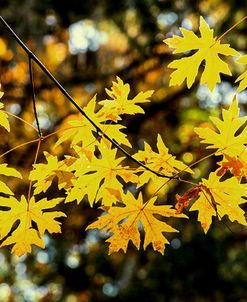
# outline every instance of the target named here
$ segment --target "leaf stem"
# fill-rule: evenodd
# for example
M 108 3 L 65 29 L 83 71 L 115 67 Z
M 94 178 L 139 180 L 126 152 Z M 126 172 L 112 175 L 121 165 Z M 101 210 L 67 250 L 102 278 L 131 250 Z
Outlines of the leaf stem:
M 20 117 L 14 114 L 12 114 L 12 113 L 5 110 L 0 110 L 11 116 L 19 120 L 33 128 L 37 133 L 38 131 L 38 129 L 30 123 L 26 121 Z
M 219 37 L 215 40 L 217 41 L 220 40 L 231 31 L 241 23 L 245 20 L 247 19 L 247 15 L 245 16 L 238 21 L 231 27 L 226 31 Z
M 36 164 L 38 156 L 40 149 L 41 143 L 43 140 L 43 139 L 41 136 L 38 140 L 37 148 L 36 151 L 34 160 L 33 165 Z M 33 181 L 31 180 L 30 179 L 28 193 L 28 199 L 27 197 L 28 205 L 31 197 L 31 193 L 32 185 Z
M 0 159 L 1 158 L 7 154 L 17 149 L 26 145 L 34 143 L 38 141 L 39 141 L 39 137 L 38 139 L 32 140 L 21 144 L 12 148 L 0 155 Z

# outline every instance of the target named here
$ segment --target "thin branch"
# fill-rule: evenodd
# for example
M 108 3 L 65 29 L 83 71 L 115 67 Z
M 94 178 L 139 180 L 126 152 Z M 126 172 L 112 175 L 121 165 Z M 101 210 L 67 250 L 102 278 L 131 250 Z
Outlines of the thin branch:
M 111 144 L 119 150 L 128 158 L 146 170 L 160 177 L 171 179 L 177 179 L 177 177 L 175 176 L 167 176 L 163 174 L 153 170 L 146 166 L 144 164 L 137 160 L 122 147 L 121 146 L 116 140 L 111 138 L 103 132 L 99 126 L 91 119 L 75 101 L 72 97 L 59 82 L 51 73 L 45 66 L 32 52 L 23 42 L 17 35 L 4 19 L 1 15 L 0 20 L 3 25 L 7 30 L 13 37 L 14 39 L 21 47 L 26 53 L 41 69 L 53 82 L 55 85 L 61 92 L 70 102 L 80 113 L 80 114 L 88 120 L 95 129 L 97 132 L 99 134 L 106 138 Z
M 19 120 L 27 125 L 31 127 L 37 132 L 38 132 L 38 129 L 30 123 L 18 116 L 8 111 L 4 110 L 1 109 L 2 112 L 4 112 L 9 115 Z
M 32 63 L 32 59 L 30 55 L 28 55 L 29 72 L 30 82 L 31 85 L 32 99 L 34 114 L 38 130 L 39 136 L 42 137 L 42 133 L 40 127 L 38 117 L 36 105 L 35 92 L 34 82 L 33 77 Z
M 21 147 L 25 146 L 29 144 L 31 144 L 35 142 L 39 141 L 39 137 L 38 139 L 35 139 L 21 144 L 16 146 L 1 154 L 0 153 L 0 158 L 1 158 L 11 152 Z
M 238 21 L 230 28 L 226 31 L 220 36 L 215 40 L 218 41 L 220 40 L 231 31 L 241 23 L 245 20 L 247 19 L 247 15 L 245 16 Z
M 41 136 L 38 141 L 37 147 L 34 160 L 33 165 L 35 165 L 37 161 L 38 155 L 39 153 L 42 140 L 43 140 Z M 28 205 L 28 209 L 29 211 L 29 206 L 31 195 L 32 185 L 33 181 L 31 179 L 29 183 L 28 194 L 28 199 L 27 197 Z

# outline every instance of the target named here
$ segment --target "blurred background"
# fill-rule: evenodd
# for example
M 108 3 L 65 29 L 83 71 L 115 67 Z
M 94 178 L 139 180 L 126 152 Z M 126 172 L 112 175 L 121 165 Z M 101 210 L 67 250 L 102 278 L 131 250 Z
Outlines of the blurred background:
M 143 106 L 147 114 L 127 118 L 123 121 L 133 146 L 132 153 L 145 141 L 154 146 L 159 132 L 172 153 L 188 165 L 208 154 L 200 144 L 192 128 L 209 121 L 208 115 L 219 115 L 222 108 L 231 102 L 235 89 L 234 80 L 245 69 L 231 61 L 232 77 L 222 76 L 222 82 L 211 94 L 206 87 L 194 84 L 189 91 L 184 85 L 168 88 L 170 70 L 166 67 L 174 57 L 162 40 L 178 33 L 180 26 L 197 32 L 199 16 L 202 15 L 219 36 L 246 14 L 246 1 L 220 0 L 183 1 L 149 0 L 72 0 L 68 1 L 36 0 L 1 0 L 0 13 L 31 50 L 39 57 L 79 104 L 83 107 L 96 92 L 98 101 L 106 98 L 105 88 L 109 88 L 118 75 L 131 86 L 131 97 L 144 90 L 155 89 L 151 102 Z M 105 238 L 96 231 L 85 232 L 86 226 L 97 218 L 98 212 L 86 204 L 76 205 L 71 203 L 62 207 L 68 217 L 63 220 L 62 234 L 45 237 L 47 247 L 43 250 L 34 248 L 32 254 L 19 258 L 10 254 L 10 249 L 0 249 L 0 301 L 7 302 L 37 301 L 48 302 L 62 301 L 67 302 L 121 302 L 125 301 L 162 302 L 247 302 L 247 230 L 226 220 L 220 223 L 215 219 L 209 233 L 205 236 L 196 218 L 196 213 L 189 213 L 191 221 L 181 221 L 175 225 L 181 232 L 171 236 L 171 245 L 166 247 L 164 257 L 148 248 L 145 252 L 137 250 L 130 245 L 127 254 L 119 253 L 108 256 Z M 5 94 L 3 100 L 7 110 L 34 124 L 27 56 L 0 24 L 0 81 Z M 56 130 L 75 113 L 74 109 L 38 67 L 34 67 L 35 87 L 39 120 L 44 133 L 49 133 Z M 26 177 L 22 184 L 11 180 L 17 194 L 26 194 L 28 186 L 28 172 L 34 160 L 35 146 L 28 145 L 6 155 L 5 160 L 11 165 L 19 168 Z M 0 153 L 4 152 L 17 145 L 37 137 L 33 130 L 14 119 L 10 119 L 12 132 L 8 135 L 0 128 Z M 243 53 L 247 53 L 247 22 L 241 24 L 226 36 L 223 41 Z M 183 194 L 186 189 L 184 185 L 173 183 L 167 192 L 160 192 L 160 198 L 170 204 L 175 204 L 175 193 Z M 194 181 L 206 176 L 217 166 L 212 158 L 195 167 Z M 244 90 L 238 97 L 243 115 L 247 110 L 247 94 Z M 54 137 L 42 143 L 42 149 L 51 151 L 55 141 Z M 56 197 L 58 193 L 55 183 L 48 193 L 50 198 Z M 61 154 L 66 153 L 66 145 L 62 145 L 57 152 Z M 146 189 L 151 193 L 156 189 L 151 183 Z M 41 154 L 39 162 L 44 160 Z

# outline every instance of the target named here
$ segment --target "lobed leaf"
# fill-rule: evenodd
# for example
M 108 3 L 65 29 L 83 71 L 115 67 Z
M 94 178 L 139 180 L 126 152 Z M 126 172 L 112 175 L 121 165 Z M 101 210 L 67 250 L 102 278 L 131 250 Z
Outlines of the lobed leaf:
M 7 164 L 0 164 L 0 175 L 8 176 L 9 177 L 13 177 L 22 178 L 22 177 L 21 173 L 14 168 L 8 167 Z M 0 193 L 3 193 L 9 195 L 14 195 L 14 194 L 6 184 L 2 181 L 0 181 Z
M 235 97 L 228 110 L 223 109 L 222 114 L 222 119 L 215 117 L 210 118 L 216 127 L 218 132 L 209 128 L 195 128 L 194 130 L 199 136 L 202 140 L 202 143 L 209 144 L 208 148 L 213 149 L 217 149 L 216 155 L 227 155 L 231 157 L 235 157 L 242 153 L 246 150 L 247 140 L 247 128 L 245 127 L 242 132 L 238 133 L 238 130 L 243 126 L 247 119 L 247 117 L 239 117 L 239 112 L 238 103 Z
M 91 207 L 97 200 L 101 200 L 103 205 L 108 206 L 116 202 L 112 197 L 118 192 L 122 192 L 123 188 L 123 185 L 119 177 L 126 182 L 138 183 L 138 176 L 127 166 L 123 166 L 120 164 L 124 158 L 122 157 L 116 159 L 117 149 L 111 149 L 111 147 L 100 143 L 98 147 L 100 154 L 98 158 L 94 156 L 90 161 L 81 154 L 78 156 L 82 156 L 75 163 L 72 168 L 75 167 L 75 174 L 76 178 L 72 180 L 73 187 L 67 192 L 66 202 L 70 202 L 76 199 L 79 204 L 85 195 L 87 195 Z
M 123 202 L 124 206 L 116 206 L 110 207 L 107 214 L 99 217 L 97 221 L 88 226 L 87 229 L 91 229 L 98 228 L 104 232 L 111 233 L 110 237 L 105 241 L 110 243 L 109 248 L 109 253 L 118 252 L 121 248 L 125 253 L 127 250 L 129 241 L 132 241 L 138 250 L 141 244 L 139 228 L 139 224 L 141 223 L 145 235 L 143 245 L 145 250 L 150 243 L 154 250 L 164 254 L 165 244 L 169 244 L 169 242 L 163 234 L 165 232 L 176 232 L 178 231 L 168 224 L 156 218 L 157 215 L 162 218 L 167 217 L 186 218 L 185 214 L 176 214 L 176 210 L 172 209 L 170 205 L 154 205 L 157 197 L 153 197 L 144 204 L 142 194 L 140 193 L 137 199 L 128 191 L 127 194 L 122 196 L 121 202 Z
M 56 218 L 67 216 L 61 211 L 46 212 L 61 202 L 64 198 L 57 198 L 49 200 L 44 198 L 36 202 L 33 196 L 28 202 L 25 197 L 21 196 L 20 202 L 15 197 L 11 196 L 7 198 L 0 196 L 0 206 L 8 208 L 7 210 L 0 210 L 0 240 L 3 240 L 1 247 L 4 246 L 14 244 L 12 250 L 16 255 L 21 256 L 27 252 L 31 252 L 31 245 L 35 244 L 40 247 L 44 248 L 44 242 L 41 236 L 47 231 L 50 233 L 56 233 L 61 232 L 60 225 L 61 223 L 56 220 Z M 17 221 L 19 221 L 18 225 L 10 235 L 9 234 Z M 32 223 L 33 222 L 37 223 L 37 230 L 33 228 Z
M 235 82 L 239 82 L 239 85 L 237 89 L 237 92 L 241 92 L 242 90 L 246 89 L 247 85 L 247 71 L 244 72 L 237 78 Z M 247 63 L 247 55 L 245 55 L 243 56 L 238 59 L 237 60 L 238 63 L 246 65 Z
M 157 148 L 158 152 L 153 151 L 151 147 L 148 143 L 144 142 L 144 151 L 138 151 L 134 156 L 134 158 L 144 163 L 148 167 L 154 171 L 158 172 L 166 176 L 175 176 L 180 172 L 185 171 L 190 173 L 194 173 L 191 169 L 182 162 L 176 159 L 173 155 L 169 154 L 169 150 L 165 145 L 160 135 L 158 133 L 157 140 Z M 141 167 L 137 170 L 143 172 L 139 178 L 138 186 L 141 186 L 146 183 L 151 179 L 157 182 L 160 178 L 151 172 Z M 161 178 L 161 182 L 164 182 L 164 179 Z
M 164 40 L 164 42 L 170 47 L 175 49 L 172 53 L 179 53 L 193 50 L 197 50 L 196 53 L 188 57 L 175 60 L 167 66 L 173 69 L 177 69 L 171 74 L 170 86 L 181 85 L 184 80 L 186 80 L 189 89 L 195 81 L 199 68 L 203 61 L 205 61 L 205 65 L 201 77 L 200 84 L 206 84 L 211 91 L 215 88 L 216 84 L 220 82 L 220 73 L 231 75 L 231 71 L 229 69 L 228 64 L 223 61 L 218 55 L 233 56 L 239 56 L 240 54 L 234 49 L 229 46 L 229 44 L 220 44 L 220 41 L 213 37 L 213 31 L 206 22 L 203 17 L 200 17 L 200 24 L 199 29 L 201 37 L 196 36 L 193 32 L 183 28 L 180 29 L 183 36 L 182 37 L 175 35 L 171 38 Z
M 241 224 L 247 226 L 247 223 L 245 217 L 245 213 L 243 209 L 241 209 L 239 205 L 247 202 L 245 198 L 247 190 L 247 183 L 241 184 L 237 178 L 233 177 L 223 180 L 218 176 L 217 172 L 211 172 L 208 179 L 202 179 L 201 186 L 201 192 L 199 193 L 199 197 L 194 203 L 190 209 L 190 211 L 198 211 L 198 218 L 205 233 L 208 231 L 212 222 L 212 217 L 216 215 L 220 221 L 226 214 L 231 221 L 236 221 Z
M 103 100 L 98 103 L 104 107 L 100 111 L 103 112 L 107 119 L 111 120 L 116 121 L 121 119 L 120 115 L 127 114 L 133 115 L 139 113 L 145 113 L 143 109 L 137 104 L 142 103 L 150 102 L 149 98 L 153 95 L 153 89 L 145 92 L 141 92 L 136 96 L 132 99 L 128 99 L 129 91 L 130 93 L 130 88 L 129 84 L 124 84 L 122 80 L 117 76 L 117 82 L 113 82 L 111 90 L 106 89 L 107 94 L 113 99 L 111 100 Z
M 8 114 L 4 113 L 6 112 L 1 111 L 2 108 L 4 108 L 4 104 L 0 102 L 0 126 L 4 127 L 9 133 L 10 131 L 10 127 L 8 119 Z M 0 91 L 0 99 L 1 99 L 4 93 Z

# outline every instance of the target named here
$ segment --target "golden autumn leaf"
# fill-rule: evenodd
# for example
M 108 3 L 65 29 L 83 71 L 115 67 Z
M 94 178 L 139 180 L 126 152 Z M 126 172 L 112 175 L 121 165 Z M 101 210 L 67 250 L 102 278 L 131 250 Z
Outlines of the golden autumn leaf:
M 154 171 L 158 172 L 167 176 L 173 176 L 182 171 L 187 171 L 185 172 L 194 173 L 191 169 L 182 162 L 176 159 L 173 155 L 169 154 L 169 150 L 165 145 L 160 135 L 158 133 L 157 140 L 157 148 L 158 152 L 153 151 L 151 147 L 148 143 L 144 142 L 144 151 L 138 151 L 133 157 L 139 161 L 143 162 L 145 165 Z M 144 172 L 140 175 L 138 185 L 141 186 L 146 183 L 151 179 L 157 182 L 164 182 L 164 179 L 160 178 L 151 172 L 144 169 L 144 168 L 140 167 L 137 171 L 142 171 Z
M 97 144 L 97 140 L 95 134 L 95 127 L 85 118 L 81 117 L 81 115 L 78 115 L 78 120 L 68 121 L 69 127 L 63 133 L 56 143 L 55 147 L 59 145 L 70 138 L 72 147 L 75 145 L 80 144 L 93 152 L 95 144 Z M 131 147 L 126 135 L 121 131 L 126 128 L 123 125 L 107 123 L 102 109 L 96 112 L 96 97 L 95 95 L 83 109 L 87 116 L 101 129 L 103 133 L 108 135 L 110 138 L 114 138 L 119 144 L 123 144 L 127 146 Z
M 199 29 L 201 37 L 196 36 L 192 31 L 182 28 L 180 30 L 183 36 L 179 36 L 175 35 L 171 38 L 165 39 L 164 42 L 170 47 L 175 49 L 172 53 L 180 53 L 193 50 L 197 50 L 196 53 L 190 56 L 175 60 L 168 65 L 169 68 L 176 69 L 171 75 L 170 86 L 181 85 L 185 79 L 187 82 L 187 87 L 190 88 L 195 81 L 199 68 L 203 61 L 205 61 L 205 66 L 201 76 L 200 84 L 206 84 L 211 91 L 215 88 L 216 83 L 220 83 L 220 73 L 231 75 L 228 65 L 218 55 L 233 56 L 239 56 L 238 52 L 227 44 L 220 44 L 220 40 L 218 40 L 213 35 L 213 31 L 206 22 L 203 17 L 200 17 L 200 24 Z
M 246 89 L 247 85 L 247 71 L 246 71 L 243 73 L 237 78 L 235 82 L 240 82 L 238 88 L 237 87 L 237 92 L 241 92 L 242 90 Z M 237 59 L 237 61 L 238 63 L 246 65 L 247 63 L 247 55 L 245 55 Z
M 239 179 L 240 181 L 244 176 L 247 180 L 247 148 L 246 151 L 241 154 L 240 152 L 239 156 L 231 157 L 227 155 L 224 155 L 223 160 L 217 163 L 221 168 L 218 171 L 218 175 L 222 176 L 223 175 L 224 175 L 226 171 L 230 171 L 232 175 L 233 175 Z
M 136 96 L 132 99 L 127 99 L 130 92 L 130 88 L 129 84 L 124 84 L 122 80 L 117 76 L 117 82 L 113 82 L 111 90 L 106 89 L 107 94 L 113 99 L 111 100 L 103 100 L 98 103 L 104 107 L 100 111 L 109 119 L 114 121 L 121 120 L 120 115 L 127 114 L 133 115 L 139 113 L 145 113 L 143 109 L 137 104 L 142 103 L 150 102 L 149 98 L 153 95 L 153 89 L 145 92 L 141 92 Z
M 194 203 L 190 209 L 190 211 L 198 211 L 198 220 L 206 234 L 212 222 L 212 217 L 216 215 L 220 221 L 226 214 L 232 222 L 236 221 L 241 224 L 247 226 L 244 210 L 240 208 L 240 204 L 246 203 L 246 199 L 242 198 L 246 196 L 247 188 L 247 184 L 245 183 L 241 184 L 236 177 L 232 177 L 222 181 L 218 175 L 216 170 L 216 172 L 211 172 L 208 179 L 202 179 L 200 186 L 201 190 L 198 198 Z
M 214 125 L 216 126 L 218 131 L 213 130 L 210 128 L 195 128 L 194 130 L 199 136 L 202 140 L 202 143 L 209 144 L 207 148 L 214 149 L 218 149 L 216 155 L 227 155 L 231 157 L 235 157 L 242 153 L 246 150 L 247 138 L 247 128 L 245 127 L 242 132 L 238 133 L 236 132 L 245 124 L 247 117 L 239 117 L 239 112 L 238 103 L 235 97 L 228 110 L 223 109 L 222 114 L 222 119 L 215 117 L 210 117 Z
M 150 243 L 154 250 L 164 254 L 165 244 L 169 244 L 169 242 L 163 233 L 170 232 L 178 232 L 178 231 L 160 219 L 166 217 L 186 218 L 185 214 L 176 214 L 176 210 L 171 208 L 173 206 L 167 205 L 155 205 L 156 197 L 154 197 L 144 203 L 141 192 L 137 199 L 129 192 L 128 193 L 121 198 L 124 205 L 110 207 L 107 214 L 99 217 L 98 220 L 88 226 L 87 229 L 93 229 L 98 228 L 104 232 L 111 233 L 110 237 L 105 241 L 110 243 L 109 248 L 109 254 L 117 252 L 121 249 L 126 253 L 129 241 L 133 242 L 137 249 L 140 249 L 141 242 L 139 229 L 141 224 L 145 235 L 143 245 L 145 250 Z
M 4 104 L 0 102 L 0 121 L 0 126 L 4 127 L 9 133 L 10 131 L 10 127 L 8 119 L 8 115 L 4 112 L 1 109 L 5 108 L 4 107 Z M 4 93 L 0 91 L 0 99 L 1 99 Z
M 50 233 L 57 233 L 61 232 L 60 225 L 61 223 L 56 220 L 56 218 L 66 216 L 63 212 L 57 211 L 46 211 L 52 209 L 64 199 L 62 198 L 56 198 L 49 200 L 44 198 L 36 202 L 33 196 L 28 202 L 22 194 L 20 201 L 12 196 L 7 198 L 3 197 L 0 197 L 0 206 L 8 209 L 6 210 L 0 210 L 0 240 L 6 239 L 2 242 L 1 246 L 11 245 L 14 244 L 12 251 L 19 256 L 21 256 L 27 252 L 31 252 L 31 245 L 34 244 L 40 247 L 44 248 L 44 242 L 41 236 L 47 231 Z M 19 221 L 19 224 L 9 236 L 5 238 L 10 232 L 17 221 Z M 35 222 L 37 226 L 37 230 L 32 227 L 32 222 Z
M 33 169 L 30 173 L 29 178 L 30 180 L 35 182 L 33 186 L 35 187 L 34 194 L 38 194 L 42 192 L 46 192 L 51 185 L 53 180 L 57 175 L 58 179 L 58 188 L 60 189 L 71 186 L 71 179 L 74 175 L 69 171 L 67 166 L 64 161 L 59 161 L 57 157 L 52 155 L 45 151 L 44 155 L 47 161 L 47 163 L 38 163 L 33 165 Z
M 9 176 L 20 178 L 22 178 L 22 175 L 15 169 L 11 167 L 8 167 L 7 164 L 0 164 L 0 175 Z M 9 195 L 14 195 L 14 194 L 6 184 L 5 182 L 1 181 L 0 182 L 0 193 L 8 194 Z
M 91 207 L 94 202 L 101 199 L 103 205 L 108 206 L 117 201 L 112 196 L 117 194 L 117 192 L 121 193 L 123 189 L 123 185 L 118 177 L 119 177 L 126 182 L 131 182 L 138 183 L 138 176 L 134 174 L 135 173 L 126 166 L 119 164 L 123 161 L 124 157 L 116 158 L 117 149 L 112 149 L 106 145 L 99 145 L 100 156 L 98 158 L 94 156 L 91 161 L 81 154 L 81 160 L 78 159 L 71 168 L 75 167 L 75 173 L 76 179 L 72 179 L 73 187 L 67 192 L 67 196 L 65 202 L 70 202 L 76 199 L 79 204 L 86 194 Z

